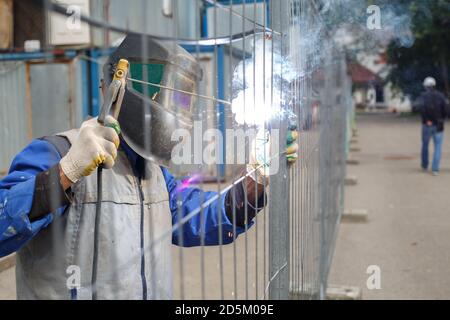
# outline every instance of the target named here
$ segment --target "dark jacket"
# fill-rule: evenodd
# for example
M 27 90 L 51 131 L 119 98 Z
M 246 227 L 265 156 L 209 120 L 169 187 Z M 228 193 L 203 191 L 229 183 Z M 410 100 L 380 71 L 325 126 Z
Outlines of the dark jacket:
M 444 123 L 449 111 L 448 101 L 443 94 L 433 89 L 434 90 L 428 90 L 422 93 L 415 103 L 413 109 L 413 110 L 421 113 L 423 125 L 430 121 L 437 127 L 437 132 L 442 132 L 444 129 Z

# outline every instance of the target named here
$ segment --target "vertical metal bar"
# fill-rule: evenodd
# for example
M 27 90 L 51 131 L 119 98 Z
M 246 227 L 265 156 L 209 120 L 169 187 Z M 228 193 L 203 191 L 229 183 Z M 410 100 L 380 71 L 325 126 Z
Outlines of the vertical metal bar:
M 301 190 L 298 191 L 298 195 L 301 195 L 301 199 L 297 200 L 296 207 L 298 211 L 299 220 L 296 232 L 297 234 L 297 255 L 296 257 L 298 266 L 296 272 L 296 282 L 297 282 L 295 290 L 300 293 L 303 293 L 304 289 L 304 246 L 306 241 L 307 235 L 303 233 L 304 219 L 305 211 L 304 213 L 302 204 L 308 201 L 309 205 L 309 197 L 303 197 L 303 177 L 308 174 L 308 169 L 306 162 L 309 158 L 309 152 L 305 146 L 306 139 L 301 135 L 299 139 L 299 149 L 300 157 L 298 165 L 300 168 L 299 176 L 296 177 L 297 184 Z M 308 114 L 306 109 L 309 107 L 309 100 L 302 98 L 306 96 L 305 90 L 305 82 L 310 78 L 300 80 L 300 88 L 304 90 L 300 94 L 299 108 L 303 108 L 303 114 L 299 111 L 300 115 Z M 306 52 L 300 52 L 301 57 L 300 61 L 296 61 L 300 64 L 302 72 L 308 72 L 304 63 L 303 63 L 306 56 Z M 298 4 L 298 15 L 300 16 L 300 20 L 305 25 L 302 2 Z M 301 42 L 304 33 L 308 30 L 299 29 L 300 34 L 296 35 Z M 301 127 L 305 119 L 301 119 L 298 123 L 300 132 L 303 132 Z M 300 294 L 295 297 L 300 300 Z
M 82 95 L 82 119 L 86 119 L 89 114 L 89 89 L 88 85 L 89 81 L 88 70 L 88 62 L 80 59 L 78 62 L 80 64 L 81 68 L 81 81 L 82 91 L 81 89 Z
M 150 266 L 146 266 L 150 268 L 150 279 L 145 278 L 146 270 L 145 259 L 146 253 L 144 249 L 142 253 L 144 277 L 144 281 L 149 281 L 151 286 L 150 291 L 153 295 L 149 298 L 155 298 L 159 297 L 157 290 L 157 275 L 155 273 L 154 266 L 156 265 L 157 257 L 155 257 L 154 249 L 152 247 L 149 252 L 150 258 Z M 142 63 L 142 73 L 143 77 L 142 79 L 145 83 L 143 86 L 143 90 L 144 96 L 149 96 L 149 87 L 147 83 L 149 80 L 149 70 L 146 64 Z M 141 9 L 141 18 L 143 22 L 143 33 L 147 32 L 148 26 L 146 15 L 148 11 L 147 2 L 143 1 Z M 142 50 L 141 54 L 145 62 L 149 52 L 147 38 L 143 35 L 141 38 L 142 46 Z M 153 216 L 148 214 L 148 226 L 150 235 L 153 236 L 154 232 Z M 149 107 L 147 100 L 142 100 L 143 110 L 147 110 Z M 152 137 L 148 135 L 145 135 L 146 139 L 145 144 L 150 146 Z M 105 40 L 105 44 L 109 42 L 109 34 L 106 30 L 104 34 Z M 144 299 L 148 299 L 148 289 L 145 285 Z M 104 5 L 109 12 L 109 2 Z M 108 18 L 108 13 L 104 16 Z M 144 221 L 142 221 L 142 225 L 144 225 Z
M 245 299 L 248 300 L 248 231 L 248 223 L 247 225 L 248 217 L 248 203 L 247 192 L 245 192 L 244 197 L 244 213 L 245 227 L 244 244 L 245 266 L 244 272 L 245 286 Z M 243 41 L 243 57 L 244 65 L 243 72 L 244 72 L 243 76 L 244 88 L 248 87 L 246 81 L 247 81 L 246 76 L 246 67 L 247 69 L 246 60 L 246 39 L 244 36 Z M 245 33 L 246 25 L 245 21 L 246 17 L 246 5 L 245 0 L 242 4 L 242 33 Z M 244 96 L 244 114 L 246 114 L 246 104 L 245 93 Z M 248 179 L 246 176 L 244 183 L 244 187 L 245 189 L 248 183 Z M 247 124 L 245 121 L 244 126 L 244 130 L 247 131 Z
M 293 230 L 292 242 L 293 250 L 292 248 L 290 259 L 293 270 L 291 270 L 292 278 L 290 281 L 290 289 L 297 293 L 299 290 L 299 272 L 301 261 L 299 258 L 299 242 L 301 241 L 299 228 L 302 217 L 302 213 L 300 209 L 299 202 L 300 201 L 304 202 L 304 199 L 299 197 L 301 196 L 298 184 L 299 184 L 299 170 L 301 159 L 292 167 L 293 174 L 291 175 L 292 179 L 289 186 L 293 189 L 290 194 L 293 198 L 291 210 L 292 222 L 293 225 L 291 230 Z M 298 130 L 300 130 L 300 107 L 301 102 L 299 97 L 301 86 L 301 80 L 296 78 L 293 85 L 294 95 L 294 113 L 297 117 L 296 121 Z M 297 3 L 292 3 L 291 14 L 294 18 L 298 18 L 298 12 L 294 10 Z M 299 68 L 298 53 L 294 55 L 294 67 Z M 298 38 L 300 35 L 290 33 L 291 41 L 294 41 L 293 36 Z M 300 136 L 298 143 L 301 144 L 302 138 Z M 300 295 L 293 295 L 297 299 Z M 304 151 L 301 147 L 299 153 Z M 293 50 L 300 50 L 297 47 Z
M 206 285 L 205 276 L 206 272 L 205 263 L 205 214 L 203 206 L 200 212 L 200 222 L 201 226 L 200 235 L 200 251 L 201 257 L 200 261 L 201 283 L 201 299 L 205 301 L 206 295 Z M 198 23 L 195 28 L 196 38 L 197 42 L 201 37 L 201 33 L 200 26 L 201 22 L 199 18 L 200 12 L 199 0 L 195 0 L 195 18 L 196 24 Z M 203 113 L 200 109 L 200 102 L 198 98 L 196 101 L 197 111 L 201 117 L 201 120 L 203 124 Z M 196 57 L 197 61 L 199 58 L 200 48 L 198 42 L 195 47 Z M 204 190 L 204 183 L 202 178 L 201 183 L 201 189 Z M 205 196 L 203 192 L 202 197 L 202 204 L 205 200 Z M 198 79 L 196 84 L 198 90 L 200 81 Z
M 110 13 L 110 0 L 103 0 L 103 21 L 109 23 Z M 103 46 L 106 47 L 106 48 L 110 46 L 110 32 L 109 30 L 105 28 L 103 31 Z M 144 29 L 145 31 L 147 30 L 145 29 Z
M 179 263 L 179 281 L 180 299 L 183 300 L 185 299 L 185 285 L 184 255 L 184 237 L 183 230 L 184 226 L 183 225 L 177 230 L 179 241 L 178 255 Z M 179 17 L 178 12 L 178 0 L 171 0 L 172 4 L 173 12 L 173 19 L 174 23 L 172 31 L 173 38 L 178 38 L 178 21 Z M 183 217 L 182 201 L 180 193 L 177 193 L 177 223 L 180 224 Z M 172 43 L 175 52 L 177 43 L 175 39 Z M 181 168 L 177 167 L 177 176 L 180 177 L 180 169 Z M 179 105 L 175 105 L 176 113 L 178 113 Z M 177 117 L 177 128 L 179 128 L 179 123 Z
M 31 87 L 31 68 L 30 63 L 27 62 L 25 65 L 25 104 L 27 128 L 27 137 L 30 141 L 31 140 L 33 136 L 32 106 Z
M 325 74 L 325 82 L 323 102 L 321 114 L 322 124 L 321 133 L 319 142 L 321 150 L 320 155 L 319 166 L 321 169 L 319 178 L 322 183 L 320 205 L 320 232 L 319 230 L 320 247 L 318 272 L 319 300 L 325 297 L 325 290 L 323 278 L 325 272 L 326 250 L 326 216 L 329 204 L 327 182 L 328 184 L 329 170 L 329 158 L 328 149 L 329 143 L 328 139 L 329 135 L 330 104 L 329 95 L 330 86 L 329 71 L 330 62 L 328 53 L 325 58 L 324 65 L 326 69 Z
M 72 61 L 66 63 L 68 68 L 68 93 L 69 97 L 68 98 L 69 116 L 69 120 L 70 128 L 74 128 L 75 126 L 76 119 L 75 100 L 76 99 L 75 94 L 75 65 L 74 65 L 76 60 L 70 60 Z
M 272 278 L 274 273 L 277 272 L 276 267 L 279 261 L 274 261 L 271 253 L 274 248 L 271 241 L 272 237 L 270 236 L 271 232 L 272 220 L 269 215 L 268 224 L 268 228 L 267 232 L 268 236 L 268 275 L 269 287 L 271 284 Z M 272 108 L 274 104 L 274 50 L 276 40 L 273 33 L 272 35 L 271 50 L 270 54 L 271 72 L 270 79 L 271 77 L 270 91 L 271 89 L 270 96 L 270 100 L 271 98 L 270 104 Z M 273 24 L 275 13 L 279 10 L 273 9 L 277 6 L 271 6 L 271 12 L 270 10 L 271 20 L 272 24 L 271 25 L 273 31 L 274 29 L 274 22 Z M 270 215 L 272 204 L 271 206 L 272 198 L 272 194 L 270 191 L 269 196 L 269 213 Z M 272 208 L 276 208 L 275 203 Z M 269 294 L 269 300 L 270 298 L 270 292 Z
M 236 196 L 236 188 L 232 188 L 232 208 L 233 230 L 233 285 L 234 289 L 233 293 L 234 295 L 234 299 L 237 300 L 238 296 L 237 259 L 237 247 L 236 243 L 237 235 Z M 233 95 L 233 88 L 232 84 L 233 80 L 233 45 L 230 37 L 230 39 L 228 46 L 229 50 L 229 100 Z M 232 12 L 233 8 L 233 0 L 230 0 L 230 10 L 228 18 L 229 22 L 229 34 L 233 34 L 233 16 Z M 232 173 L 233 180 L 236 176 L 235 166 L 233 166 Z M 235 155 L 234 160 L 237 157 L 236 152 L 237 148 L 234 146 L 233 154 Z
M 100 92 L 99 87 L 98 87 L 100 82 L 99 75 L 99 67 L 97 63 L 93 62 L 89 62 L 90 68 L 90 76 L 91 92 L 90 90 L 91 98 L 91 109 L 90 111 L 93 116 L 97 116 L 99 114 L 100 106 Z M 98 52 L 95 50 L 97 49 L 93 49 L 89 51 L 90 57 L 91 58 L 95 60 L 99 57 Z
M 255 297 L 259 296 L 258 295 L 258 217 L 255 218 L 255 223 L 254 227 L 255 231 Z M 253 88 L 254 86 L 253 95 L 253 110 L 257 109 L 256 108 L 256 58 L 257 60 L 256 53 L 256 34 L 254 34 L 253 39 Z M 257 29 L 256 28 L 257 6 L 256 0 L 253 3 L 253 30 Z M 257 197 L 258 193 L 257 189 L 257 185 L 255 182 L 255 208 L 257 205 L 258 201 Z M 259 78 L 258 81 L 262 81 Z M 255 147 L 256 150 L 256 144 Z
M 268 274 L 267 270 L 268 270 L 267 264 L 268 256 L 268 252 L 267 239 L 268 241 L 267 232 L 268 224 L 267 211 L 265 206 L 263 212 L 263 273 L 263 289 L 264 291 L 268 281 Z M 266 51 L 266 42 L 267 36 L 264 36 L 263 41 L 263 76 L 263 102 L 265 109 L 267 104 L 266 97 Z M 270 19 L 271 11 L 268 10 L 270 1 L 264 0 L 264 3 L 266 7 L 264 14 L 268 16 L 264 20 L 264 24 L 266 24 L 272 28 L 272 26 L 270 23 Z M 266 131 L 266 123 L 264 123 L 262 130 Z M 273 37 L 274 35 L 272 31 L 271 35 L 272 41 L 273 45 Z M 264 190 L 266 190 L 266 181 L 264 181 Z M 264 147 L 264 152 L 266 155 L 266 147 Z M 265 291 L 264 296 L 265 298 Z
M 224 290 L 223 257 L 223 236 L 222 215 L 220 206 L 218 204 L 217 208 L 218 220 L 219 229 L 218 227 L 219 251 L 219 266 L 220 288 L 220 297 L 222 301 L 224 298 Z M 222 81 L 218 77 L 218 69 L 219 49 L 216 45 L 214 48 L 214 56 L 216 63 L 215 62 L 214 82 L 215 93 L 216 97 L 219 93 L 219 81 Z M 213 9 L 214 25 L 214 37 L 217 37 L 217 30 L 218 26 L 217 21 L 217 0 L 214 0 L 215 4 Z M 220 192 L 221 188 L 220 175 L 220 163 L 217 167 L 217 192 Z M 219 127 L 220 118 L 218 117 L 216 112 L 216 123 Z M 217 203 L 221 203 L 222 199 L 221 200 L 222 196 L 220 196 Z M 215 108 L 220 108 L 217 104 Z M 223 73 L 220 75 L 223 76 Z M 223 60 L 223 53 L 222 58 Z
M 279 134 L 279 139 L 278 144 L 281 155 L 278 158 L 278 172 L 271 176 L 270 200 L 269 207 L 270 214 L 269 219 L 269 273 L 271 278 L 275 277 L 269 288 L 269 295 L 270 299 L 288 299 L 289 297 L 289 208 L 286 196 L 288 192 L 287 162 L 283 152 L 286 148 L 287 122 L 281 115 L 276 115 L 271 122 L 271 130 L 278 130 Z M 287 3 L 282 1 L 274 1 L 271 6 L 274 30 L 278 31 L 282 33 L 280 40 L 281 54 L 283 57 L 285 53 L 283 38 L 285 35 L 285 23 L 289 17 Z M 281 65 L 281 73 L 283 72 Z M 282 94 L 282 88 L 280 88 Z
M 217 107 L 218 109 L 218 128 L 222 135 L 222 145 L 220 149 L 220 154 L 218 158 L 222 161 L 218 166 L 218 175 L 220 179 L 224 179 L 226 174 L 225 170 L 226 166 L 226 118 L 225 107 L 223 103 L 219 103 Z M 224 46 L 220 44 L 217 49 L 217 97 L 222 100 L 226 99 L 225 98 L 225 65 Z
M 291 242 L 290 259 L 289 263 L 290 265 L 290 274 L 289 289 L 290 291 L 294 289 L 297 283 L 297 268 L 298 264 L 297 255 L 297 238 L 298 234 L 296 229 L 297 227 L 298 221 L 297 217 L 298 213 L 296 204 L 297 202 L 297 171 L 294 166 L 294 170 L 290 169 L 290 181 L 289 185 L 290 189 L 290 229 L 291 235 L 290 244 Z M 294 103 L 292 112 L 296 115 L 298 115 L 296 108 L 298 102 L 297 99 L 297 86 L 299 80 L 295 79 L 293 84 L 291 85 L 294 97 L 293 98 L 293 103 Z M 297 67 L 299 61 L 293 60 L 293 66 Z M 290 35 L 290 40 L 293 41 L 292 37 L 293 35 L 291 30 Z

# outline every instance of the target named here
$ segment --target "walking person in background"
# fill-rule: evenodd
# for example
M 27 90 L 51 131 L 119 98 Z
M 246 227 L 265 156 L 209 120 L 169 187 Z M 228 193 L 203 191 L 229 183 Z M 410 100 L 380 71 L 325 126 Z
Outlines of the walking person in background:
M 421 113 L 422 119 L 422 141 L 421 164 L 424 171 L 428 170 L 429 162 L 429 142 L 432 137 L 434 144 L 434 153 L 432 165 L 432 169 L 433 175 L 438 176 L 440 168 L 441 153 L 444 134 L 444 125 L 447 114 L 448 102 L 444 95 L 435 89 L 436 85 L 435 79 L 431 77 L 427 77 L 424 81 L 425 92 L 423 92 L 417 100 L 413 108 L 413 110 Z

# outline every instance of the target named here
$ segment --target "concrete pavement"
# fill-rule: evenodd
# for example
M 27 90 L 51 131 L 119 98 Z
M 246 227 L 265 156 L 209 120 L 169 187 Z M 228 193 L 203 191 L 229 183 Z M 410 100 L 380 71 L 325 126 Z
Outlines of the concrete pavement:
M 0 273 L 0 300 L 15 300 L 16 298 L 16 294 L 15 273 L 15 269 L 14 267 Z
M 358 185 L 346 187 L 346 208 L 364 208 L 369 210 L 369 222 L 365 224 L 353 224 L 345 223 L 341 225 L 328 283 L 362 287 L 364 299 L 450 299 L 450 134 L 446 133 L 443 150 L 442 170 L 440 176 L 435 177 L 420 170 L 420 122 L 418 118 L 393 115 L 358 115 L 358 144 L 362 151 L 354 154 L 360 161 L 359 166 L 348 166 L 348 174 L 358 176 Z M 381 290 L 368 290 L 366 284 L 368 277 L 367 268 L 372 265 L 379 266 L 381 273 Z M 450 130 L 449 123 L 446 130 Z

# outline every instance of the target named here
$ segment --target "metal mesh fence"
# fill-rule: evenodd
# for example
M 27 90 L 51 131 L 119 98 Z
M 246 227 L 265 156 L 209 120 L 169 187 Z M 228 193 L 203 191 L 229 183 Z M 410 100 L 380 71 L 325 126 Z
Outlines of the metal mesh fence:
M 81 76 L 70 74 L 68 97 L 75 93 L 74 83 L 91 82 L 90 88 L 80 95 L 88 95 L 83 113 L 96 116 L 100 108 L 103 94 L 97 87 L 103 75 L 101 70 L 107 58 L 125 34 L 136 34 L 142 38 L 142 60 L 153 50 L 145 45 L 148 38 L 153 38 L 175 47 L 180 45 L 191 54 L 203 69 L 203 78 L 196 81 L 192 107 L 194 123 L 190 161 L 170 165 L 170 171 L 177 179 L 177 186 L 169 194 L 170 207 L 161 207 L 159 213 L 145 211 L 137 231 L 141 233 L 139 249 L 122 259 L 115 257 L 99 259 L 99 265 L 108 264 L 99 274 L 96 283 L 90 283 L 91 276 L 82 277 L 81 284 L 71 289 L 89 295 L 93 288 L 120 287 L 121 279 L 134 272 L 142 281 L 146 298 L 207 299 L 324 299 L 336 235 L 343 209 L 343 200 L 346 152 L 352 113 L 351 90 L 344 54 L 336 49 L 321 20 L 319 1 L 296 0 L 198 1 L 106 1 L 91 1 L 91 13 L 83 12 L 79 18 L 90 25 L 93 45 L 88 48 L 75 49 L 74 55 L 66 58 L 73 66 L 88 67 Z M 153 74 L 154 70 L 141 66 L 128 76 L 128 86 L 146 92 L 154 89 L 161 95 L 168 93 L 192 96 L 183 88 L 164 85 Z M 246 165 L 257 151 L 251 136 L 239 141 L 235 134 L 238 130 L 261 132 L 270 138 L 270 147 L 264 143 L 263 160 L 250 167 Z M 286 138 L 294 128 L 298 131 L 298 160 L 291 165 L 287 160 L 289 153 Z M 211 141 L 204 138 L 212 129 L 220 135 L 212 144 L 214 162 L 204 160 L 205 149 L 211 146 Z M 37 59 L 44 65 L 56 62 L 54 46 L 45 46 L 45 55 Z M 58 94 L 50 88 L 34 93 L 47 98 L 30 97 L 35 100 L 54 101 L 50 97 Z M 114 230 L 101 241 L 116 241 L 127 250 L 122 238 Z M 107 204 L 102 206 L 102 223 L 111 223 Z M 264 203 L 253 219 L 257 198 L 260 193 Z M 45 10 L 67 12 L 43 0 Z M 54 241 L 59 241 L 60 229 L 50 225 Z M 55 133 L 51 123 L 56 119 L 48 118 L 48 134 Z M 55 246 L 53 255 L 63 254 L 65 249 Z M 33 68 L 33 64 L 26 58 L 16 59 Z M 79 114 L 78 105 L 70 105 L 72 114 Z M 170 216 L 171 224 L 163 223 L 162 215 Z M 263 177 L 267 166 L 273 171 L 269 177 Z M 0 109 L 5 118 L 12 110 Z M 237 226 L 239 216 L 248 222 Z M 123 297 L 118 291 L 108 297 Z M 0 79 L 8 77 L 8 72 L 1 72 Z M 142 101 L 143 109 L 148 108 L 148 101 Z M 246 161 L 236 161 L 241 154 Z M 93 270 L 80 270 L 90 275 Z M 172 241 L 177 246 L 165 246 Z M 78 241 L 92 241 L 87 237 Z M 99 251 L 108 247 L 100 245 Z M 198 151 L 201 159 L 196 162 Z M 149 137 L 150 145 L 155 137 Z

